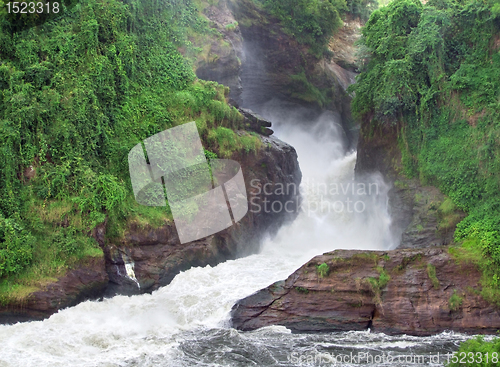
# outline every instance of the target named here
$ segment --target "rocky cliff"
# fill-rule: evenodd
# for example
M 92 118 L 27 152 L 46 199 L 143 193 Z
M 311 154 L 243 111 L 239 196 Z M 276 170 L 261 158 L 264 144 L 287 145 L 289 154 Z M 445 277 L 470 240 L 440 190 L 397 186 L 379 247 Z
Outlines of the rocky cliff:
M 415 248 L 449 244 L 453 243 L 453 235 L 457 224 L 466 214 L 454 207 L 445 207 L 449 200 L 435 187 L 424 184 L 417 178 L 410 179 L 405 175 L 398 140 L 397 126 L 388 126 L 375 128 L 367 121 L 362 124 L 357 145 L 357 157 L 355 171 L 357 178 L 373 172 L 380 172 L 391 187 L 388 193 L 389 200 L 388 204 L 392 220 L 391 226 L 396 238 L 400 239 L 399 248 Z
M 460 247 L 453 246 L 453 235 L 457 224 L 466 214 L 459 210 L 436 188 L 405 176 L 397 135 L 397 126 L 375 129 L 367 122 L 361 127 L 356 167 L 356 176 L 361 179 L 367 174 L 377 171 L 392 185 L 389 195 L 389 207 L 392 219 L 392 229 L 401 240 L 398 249 L 385 252 L 368 252 L 339 250 L 315 257 L 283 281 L 278 282 L 236 303 L 232 311 L 233 326 L 244 331 L 271 325 L 281 325 L 298 332 L 362 330 L 366 329 L 391 334 L 431 335 L 446 330 L 451 330 L 468 333 L 496 333 L 500 328 L 500 310 L 482 299 L 481 272 L 471 259 L 460 257 Z
M 238 302 L 232 309 L 232 322 L 234 327 L 243 330 L 250 330 L 271 325 L 282 325 L 296 332 L 322 332 L 372 329 L 372 331 L 390 334 L 431 335 L 447 329 L 467 333 L 496 333 L 500 328 L 500 311 L 481 299 L 479 281 L 481 275 L 473 264 L 456 260 L 449 252 L 449 247 L 421 249 L 404 249 L 385 252 L 368 252 L 339 250 L 315 257 L 283 281 L 278 282 Z
M 195 266 L 215 265 L 220 262 L 257 251 L 261 237 L 278 229 L 284 222 L 293 218 L 287 213 L 249 212 L 239 223 L 219 233 L 191 243 L 180 245 L 174 225 L 171 221 L 159 227 L 148 225 L 130 224 L 119 238 L 110 239 L 107 235 L 107 223 L 105 222 L 94 229 L 91 234 L 103 249 L 104 257 L 89 258 L 59 278 L 45 282 L 18 301 L 0 307 L 0 323 L 45 318 L 62 308 L 72 306 L 85 299 L 94 299 L 117 294 L 135 294 L 152 291 L 169 283 L 179 272 Z M 215 81 L 230 87 L 230 98 L 237 101 L 241 94 L 241 71 L 244 58 L 242 33 L 228 1 L 216 1 L 197 4 L 209 21 L 214 33 L 207 38 L 192 38 L 192 42 L 204 51 L 195 56 L 186 54 L 186 49 L 178 50 L 192 61 L 198 78 Z M 294 148 L 272 136 L 271 124 L 247 109 L 240 109 L 244 119 L 243 124 L 244 129 L 258 135 L 261 141 L 261 149 L 254 153 L 237 153 L 230 157 L 241 164 L 247 190 L 248 199 L 259 205 L 264 196 L 256 193 L 255 185 L 300 185 L 301 175 Z M 267 196 L 268 200 L 285 202 L 299 200 L 298 195 L 291 191 L 283 195 Z M 199 39 L 205 40 L 206 44 L 196 44 Z
M 133 294 L 151 291 L 167 284 L 180 272 L 194 266 L 215 265 L 220 262 L 249 254 L 258 251 L 261 238 L 268 233 L 273 233 L 286 221 L 294 218 L 287 213 L 258 212 L 249 202 L 249 211 L 243 219 L 235 225 L 219 233 L 191 243 L 180 245 L 173 222 L 158 228 L 134 226 L 128 228 L 123 237 L 117 241 L 103 243 L 106 260 L 106 268 L 110 278 L 106 295 L 121 294 Z M 241 164 L 247 190 L 248 200 L 255 204 L 261 203 L 265 193 L 256 191 L 256 186 L 269 185 L 300 185 L 301 175 L 297 160 L 297 155 L 294 148 L 274 137 L 260 136 L 264 147 L 255 154 L 239 154 L 232 158 Z M 286 202 L 300 199 L 291 191 L 283 195 L 265 196 L 267 200 Z M 133 269 L 137 282 L 127 274 L 126 264 Z
M 130 225 L 121 238 L 110 241 L 106 235 L 107 226 L 105 222 L 94 229 L 92 234 L 103 250 L 105 258 L 90 258 L 55 281 L 45 284 L 21 301 L 0 307 L 0 322 L 13 322 L 45 318 L 63 308 L 72 306 L 86 299 L 92 299 L 119 294 L 137 294 L 152 291 L 169 283 L 179 272 L 194 266 L 215 265 L 220 262 L 249 254 L 258 251 L 260 239 L 266 234 L 276 231 L 284 222 L 293 218 L 289 213 L 255 212 L 249 210 L 246 216 L 235 225 L 223 231 L 200 240 L 185 244 L 180 244 L 174 224 L 169 222 L 160 227 Z M 248 200 L 258 204 L 263 200 L 263 193 L 257 194 L 255 186 L 289 184 L 299 186 L 301 179 L 301 173 L 299 168 L 295 149 L 289 145 L 270 135 L 269 122 L 261 119 L 250 111 L 245 110 L 244 125 L 250 130 L 262 130 L 266 135 L 259 135 L 262 142 L 262 148 L 255 153 L 236 153 L 232 158 L 241 164 L 247 190 Z M 291 191 L 275 197 L 265 196 L 269 200 L 285 202 L 299 200 L 298 195 Z
M 230 99 L 239 100 L 242 92 L 242 87 L 240 75 L 241 71 L 242 63 L 244 59 L 243 46 L 243 41 L 239 25 L 228 5 L 226 1 L 208 2 L 202 12 L 211 23 L 211 27 L 222 36 L 218 38 L 212 37 L 209 45 L 198 45 L 209 49 L 204 55 L 198 55 L 195 62 L 196 74 L 200 79 L 215 81 L 230 88 Z
M 209 48 L 208 56 L 203 55 L 196 63 L 198 77 L 219 82 L 230 87 L 230 97 L 237 103 L 260 112 L 264 105 L 275 98 L 297 106 L 305 106 L 310 111 L 306 119 L 313 119 L 325 110 L 338 112 L 350 143 L 353 147 L 356 141 L 350 111 L 350 97 L 346 92 L 347 86 L 353 82 L 355 75 L 355 51 L 351 44 L 359 37 L 360 22 L 348 20 L 330 42 L 329 47 L 333 56 L 329 57 L 314 55 L 307 46 L 298 42 L 295 38 L 284 31 L 279 21 L 258 6 L 256 2 L 249 0 L 221 0 L 210 3 L 203 11 L 215 30 L 221 33 L 221 38 L 213 41 Z

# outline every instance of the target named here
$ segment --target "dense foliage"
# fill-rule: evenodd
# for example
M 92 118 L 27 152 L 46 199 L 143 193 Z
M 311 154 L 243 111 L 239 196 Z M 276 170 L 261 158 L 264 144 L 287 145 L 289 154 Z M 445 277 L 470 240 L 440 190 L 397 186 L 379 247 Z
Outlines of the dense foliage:
M 346 0 L 288 0 L 284 1 L 266 0 L 256 0 L 263 5 L 266 10 L 280 20 L 285 30 L 295 37 L 299 42 L 307 44 L 311 46 L 315 52 L 322 51 L 330 38 L 334 33 L 343 23 L 341 19 L 341 13 L 347 10 Z
M 500 91 L 500 3 L 496 0 L 479 1 L 475 0 L 430 0 L 424 5 L 418 0 L 396 0 L 373 13 L 363 30 L 362 45 L 368 49 L 370 55 L 352 90 L 356 93 L 352 108 L 357 116 L 373 126 L 393 126 L 399 131 L 399 142 L 406 174 L 411 177 L 419 177 L 423 183 L 434 184 L 453 200 L 454 204 L 469 214 L 458 226 L 454 237 L 472 254 L 478 252 L 482 255 L 478 263 L 484 271 L 483 284 L 483 296 L 493 302 L 500 303 Z
M 127 160 L 129 150 L 144 139 L 169 127 L 195 119 L 209 156 L 230 156 L 234 150 L 256 151 L 259 139 L 250 135 L 237 136 L 232 129 L 242 120 L 240 114 L 225 103 L 226 88 L 216 83 L 197 80 L 190 64 L 178 50 L 193 54 L 203 51 L 189 40 L 214 32 L 200 16 L 197 9 L 190 0 L 157 2 L 152 0 L 83 0 L 61 17 L 21 31 L 14 29 L 4 18 L 0 23 L 0 294 L 20 285 L 33 286 L 33 280 L 56 274 L 84 256 L 103 256 L 97 245 L 89 236 L 93 228 L 107 218 L 109 237 L 119 237 L 125 224 L 131 220 L 159 225 L 171 217 L 166 208 L 150 208 L 137 205 L 132 195 Z
M 492 341 L 486 342 L 482 336 L 477 336 L 476 338 L 468 340 L 461 345 L 459 349 L 447 365 L 450 367 L 457 367 L 467 365 L 467 366 L 482 367 L 491 367 L 498 366 L 500 362 L 500 338 L 494 338 Z
M 357 18 L 364 22 L 364 21 L 368 20 L 371 13 L 378 8 L 378 3 L 374 0 L 346 0 L 346 7 L 347 11 L 352 17 Z

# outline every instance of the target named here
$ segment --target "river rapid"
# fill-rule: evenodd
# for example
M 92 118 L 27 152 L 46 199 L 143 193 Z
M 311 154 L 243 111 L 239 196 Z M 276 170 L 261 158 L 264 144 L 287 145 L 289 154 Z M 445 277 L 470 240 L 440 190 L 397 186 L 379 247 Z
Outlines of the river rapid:
M 331 111 L 317 114 L 279 99 L 257 98 L 255 94 L 264 77 L 259 79 L 258 60 L 247 57 L 246 75 L 252 75 L 253 85 L 244 81 L 243 107 L 250 107 L 272 121 L 276 136 L 296 148 L 303 178 L 300 190 L 303 198 L 297 219 L 281 228 L 275 236 L 264 241 L 258 254 L 222 263 L 214 267 L 193 268 L 177 275 L 170 284 L 152 293 L 128 297 L 119 296 L 101 301 L 88 301 L 61 311 L 46 320 L 0 326 L 0 367 L 40 367 L 97 366 L 101 367 L 150 366 L 358 366 L 409 366 L 440 365 L 448 359 L 445 354 L 457 350 L 459 343 L 469 337 L 456 333 L 444 333 L 429 337 L 389 336 L 368 331 L 312 334 L 293 334 L 284 327 L 276 326 L 249 332 L 240 332 L 230 327 L 230 310 L 235 302 L 278 280 L 286 279 L 290 274 L 314 256 L 335 249 L 355 249 L 386 250 L 394 248 L 399 244 L 389 231 L 391 221 L 387 205 L 387 193 L 390 188 L 380 175 L 373 174 L 358 181 L 354 180 L 355 151 L 349 149 L 339 116 Z
M 367 331 L 318 334 L 293 334 L 284 327 L 271 327 L 251 332 L 240 332 L 230 327 L 229 315 L 232 305 L 238 300 L 274 282 L 285 278 L 313 256 L 335 249 L 362 249 L 383 250 L 397 246 L 389 231 L 390 217 L 387 211 L 387 186 L 379 175 L 373 175 L 363 181 L 377 185 L 379 191 L 363 194 L 354 178 L 355 151 L 347 151 L 343 132 L 335 113 L 326 113 L 311 121 L 300 121 L 301 111 L 279 108 L 279 101 L 271 101 L 262 107 L 260 113 L 273 120 L 277 136 L 293 145 L 297 150 L 303 175 L 301 189 L 303 200 L 299 215 L 292 223 L 281 228 L 277 235 L 264 241 L 260 253 L 219 264 L 215 267 L 193 268 L 176 276 L 172 283 L 152 293 L 129 297 L 119 296 L 99 302 L 89 301 L 59 312 L 46 320 L 0 326 L 0 367 L 29 366 L 45 367 L 68 366 L 298 366 L 334 365 L 336 359 L 338 365 L 427 365 L 431 356 L 456 350 L 459 343 L 468 337 L 454 333 L 443 333 L 432 337 L 388 336 Z M 364 202 L 365 211 L 348 210 L 347 206 L 340 212 L 340 205 L 320 208 L 313 203 L 344 202 Z M 425 363 L 407 363 L 412 355 L 426 356 Z

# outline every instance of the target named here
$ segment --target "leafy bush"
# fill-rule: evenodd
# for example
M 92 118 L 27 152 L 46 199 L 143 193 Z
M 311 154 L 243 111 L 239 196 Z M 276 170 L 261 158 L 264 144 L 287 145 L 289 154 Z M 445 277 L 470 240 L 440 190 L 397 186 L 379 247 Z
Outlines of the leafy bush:
M 37 27 L 13 30 L 3 17 L 0 22 L 0 223 L 0 283 L 18 281 L 28 273 L 34 278 L 51 274 L 72 265 L 81 256 L 95 254 L 98 249 L 95 241 L 86 239 L 94 226 L 108 218 L 107 237 L 122 237 L 126 223 L 161 225 L 172 218 L 169 208 L 140 208 L 133 199 L 128 169 L 127 155 L 131 148 L 148 137 L 172 126 L 195 120 L 208 154 L 230 154 L 236 149 L 249 152 L 258 147 L 257 138 L 239 137 L 231 130 L 239 127 L 242 119 L 237 110 L 226 104 L 227 88 L 216 83 L 197 80 L 190 61 L 178 51 L 183 48 L 188 55 L 196 52 L 189 36 L 210 34 L 211 30 L 192 0 L 159 2 L 155 1 L 84 0 L 61 15 Z M 61 217 L 53 218 L 47 212 L 59 213 L 57 203 L 61 203 Z M 208 136 L 212 133 L 217 137 L 209 142 Z M 26 171 L 35 172 L 29 178 Z M 40 271 L 30 271 L 31 266 Z
M 334 33 L 343 23 L 340 16 L 340 12 L 347 10 L 345 0 L 287 0 L 283 1 L 265 0 L 255 0 L 260 2 L 266 10 L 279 19 L 286 31 L 296 38 L 299 42 L 310 45 L 316 53 L 321 53 L 330 38 Z
M 308 294 L 309 292 L 310 291 L 306 288 L 300 287 L 295 287 L 296 290 L 301 293 Z
M 327 276 L 330 270 L 329 266 L 325 263 L 321 263 L 323 264 L 317 265 L 317 272 L 319 276 L 319 277 L 323 278 Z
M 226 30 L 230 31 L 234 31 L 238 25 L 238 22 L 236 21 L 233 23 L 227 24 L 225 27 Z
M 384 271 L 386 270 L 382 270 L 381 269 L 380 274 L 378 281 L 378 285 L 380 289 L 383 289 L 388 283 L 390 279 L 390 277 L 387 272 Z
M 0 215 L 0 277 L 18 273 L 31 263 L 33 255 L 33 246 L 34 238 L 26 231 L 14 219 L 5 219 Z
M 363 21 L 368 20 L 371 13 L 378 8 L 378 2 L 374 0 L 346 0 L 346 6 L 347 12 L 354 16 L 359 18 Z
M 431 281 L 434 288 L 435 289 L 439 289 L 440 283 L 436 275 L 436 267 L 431 264 L 427 264 L 427 273 Z
M 500 287 L 490 280 L 500 277 L 500 162 L 500 113 L 500 55 L 495 42 L 500 35 L 500 24 L 495 10 L 496 2 L 432 0 L 423 5 L 418 0 L 394 0 L 389 5 L 374 12 L 364 28 L 361 43 L 369 52 L 356 83 L 350 90 L 356 93 L 352 106 L 355 114 L 367 124 L 393 126 L 397 129 L 405 174 L 420 178 L 425 183 L 435 185 L 451 199 L 439 209 L 442 216 L 441 227 L 451 226 L 461 219 L 451 213 L 455 206 L 469 215 L 456 226 L 455 241 L 469 243 L 478 248 L 484 257 L 479 266 L 484 269 L 483 286 L 488 289 L 488 299 L 492 302 Z
M 499 366 L 500 358 L 500 338 L 495 338 L 491 341 L 487 343 L 484 339 L 484 336 L 476 336 L 475 338 L 468 340 L 461 344 L 460 348 L 454 355 L 456 362 L 451 361 L 446 365 L 449 367 L 468 366 L 487 367 Z M 471 363 L 467 360 L 474 361 Z M 474 359 L 470 358 L 474 355 Z M 467 363 L 460 363 L 464 361 Z
M 461 306 L 463 302 L 463 301 L 462 297 L 457 294 L 456 290 L 455 289 L 449 300 L 449 307 L 451 311 L 457 311 Z

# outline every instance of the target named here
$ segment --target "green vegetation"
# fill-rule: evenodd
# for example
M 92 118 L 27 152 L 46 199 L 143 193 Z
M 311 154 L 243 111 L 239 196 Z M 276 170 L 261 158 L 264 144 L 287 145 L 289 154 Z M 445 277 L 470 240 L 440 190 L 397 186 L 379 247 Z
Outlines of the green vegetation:
M 379 7 L 386 5 L 389 0 L 377 0 L 379 1 L 371 0 L 346 0 L 347 12 L 353 16 L 358 18 L 362 21 L 368 20 L 371 13 Z
M 381 290 L 386 287 L 391 278 L 384 268 L 377 266 L 376 269 L 379 274 L 380 274 L 378 278 L 374 277 L 370 277 L 366 279 L 371 288 L 373 293 L 374 293 L 374 302 L 380 305 L 382 303 L 381 296 Z
M 440 285 L 440 283 L 436 275 L 436 267 L 431 264 L 427 264 L 427 273 L 431 281 L 434 288 L 435 289 L 439 289 Z
M 394 268 L 394 271 L 398 272 L 402 271 L 408 267 L 411 264 L 420 262 L 422 259 L 422 254 L 420 253 L 413 255 L 410 257 L 405 256 L 402 261 L 398 266 Z
M 449 367 L 470 366 L 481 367 L 491 367 L 498 366 L 500 361 L 500 338 L 494 338 L 492 341 L 486 342 L 483 336 L 478 336 L 461 344 L 459 350 L 455 353 L 454 358 L 446 365 Z M 474 355 L 474 359 L 470 357 Z
M 449 252 L 454 258 L 457 263 L 473 264 L 481 271 L 482 275 L 480 282 L 481 287 L 480 294 L 487 301 L 500 307 L 500 278 L 498 275 L 498 266 L 491 258 L 485 257 L 477 239 L 470 239 L 463 242 L 463 244 L 459 247 L 453 247 L 449 248 Z
M 364 262 L 372 261 L 375 267 L 378 263 L 379 259 L 379 255 L 375 252 L 363 252 L 361 253 L 357 253 L 353 255 L 352 254 L 352 259 L 358 259 Z
M 459 310 L 463 302 L 463 298 L 459 295 L 457 293 L 455 289 L 449 300 L 449 308 L 451 311 L 455 311 Z
M 458 222 L 459 223 L 461 219 L 461 215 L 457 212 L 457 208 L 451 199 L 447 198 L 438 208 L 439 222 L 438 228 L 443 229 L 454 228 Z
M 0 21 L 0 229 L 0 289 L 3 303 L 18 299 L 89 256 L 103 256 L 99 246 L 90 236 L 94 227 L 107 219 L 109 241 L 122 237 L 127 223 L 158 226 L 172 219 L 168 208 L 141 207 L 134 201 L 128 170 L 127 155 L 131 148 L 146 138 L 167 128 L 195 120 L 208 156 L 228 157 L 236 151 L 251 153 L 260 148 L 260 138 L 247 134 L 235 134 L 233 130 L 240 126 L 242 118 L 237 111 L 224 102 L 229 89 L 215 83 L 196 80 L 191 60 L 182 56 L 179 49 L 192 58 L 202 51 L 191 40 L 202 40 L 213 32 L 190 0 L 160 2 L 152 1 L 83 0 L 60 17 L 47 21 L 42 25 L 21 30 L 12 28 L 3 17 Z
M 261 140 L 257 137 L 246 132 L 241 135 L 237 135 L 233 130 L 219 125 L 218 127 L 210 131 L 207 135 L 207 141 L 213 148 L 218 150 L 220 156 L 226 158 L 231 156 L 236 151 L 245 151 L 246 153 L 255 152 L 261 148 L 262 144 Z
M 394 186 L 399 189 L 408 189 L 409 187 L 407 183 L 403 181 L 397 180 L 395 181 L 394 182 Z
M 311 51 L 318 56 L 324 53 L 328 53 L 326 47 L 331 37 L 343 24 L 342 18 L 344 18 L 348 12 L 351 16 L 359 18 L 364 21 L 367 20 L 371 12 L 377 8 L 377 2 L 374 0 L 287 0 L 283 1 L 267 0 L 253 0 L 280 21 L 284 31 L 294 37 L 299 42 L 311 46 Z
M 288 0 L 284 1 L 266 0 L 254 0 L 258 3 L 262 5 L 264 9 L 277 18 L 283 26 L 284 30 L 296 38 L 298 42 L 310 45 L 315 53 L 321 53 L 330 38 L 334 33 L 343 23 L 339 14 L 347 9 L 345 0 Z
M 397 130 L 405 174 L 437 187 L 450 198 L 439 207 L 440 228 L 450 228 L 459 220 L 454 240 L 464 245 L 453 253 L 472 259 L 483 273 L 481 295 L 490 302 L 499 304 L 500 285 L 500 140 L 500 3 L 496 0 L 431 0 L 424 4 L 417 0 L 394 0 L 387 6 L 373 12 L 363 31 L 361 44 L 370 51 L 357 82 L 350 90 L 356 93 L 352 106 L 357 117 L 362 120 L 367 131 L 381 131 L 381 127 Z M 455 207 L 467 214 L 464 220 L 453 214 Z
M 363 21 L 367 20 L 369 16 L 378 6 L 376 0 L 287 0 L 283 1 L 267 0 L 253 0 L 280 21 L 285 31 L 296 38 L 298 42 L 311 46 L 313 53 L 319 55 L 325 51 L 327 43 L 331 37 L 343 24 L 342 20 L 348 13 L 353 17 L 359 18 Z
M 225 29 L 230 31 L 234 31 L 238 25 L 238 22 L 236 21 L 233 23 L 227 24 L 225 27 Z
M 31 6 L 26 7 L 20 2 L 15 5 L 11 2 L 9 7 L 6 5 L 10 2 L 7 0 L 0 0 L 0 17 L 4 18 L 8 23 L 9 29 L 15 32 L 20 31 L 35 26 L 40 25 L 47 21 L 58 17 L 68 11 L 77 4 L 78 0 L 63 0 L 56 2 L 52 2 L 49 0 L 41 0 L 40 2 L 36 2 L 35 9 L 29 9 Z M 36 11 L 36 16 L 29 16 L 30 11 Z
M 381 289 L 382 289 L 386 286 L 390 279 L 390 277 L 386 271 L 381 267 L 376 267 L 377 273 L 378 271 L 380 275 L 378 280 L 378 284 L 380 288 Z
M 325 263 L 321 263 L 323 264 L 317 265 L 317 272 L 319 276 L 319 277 L 323 278 L 327 276 L 328 275 L 330 270 L 329 266 Z
M 308 294 L 309 292 L 310 291 L 306 288 L 302 287 L 295 287 L 296 290 L 301 293 Z

